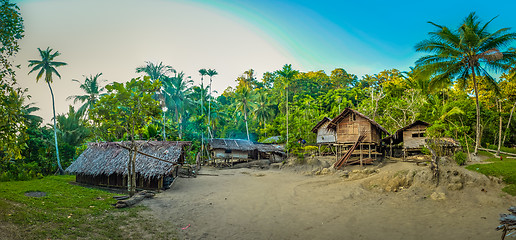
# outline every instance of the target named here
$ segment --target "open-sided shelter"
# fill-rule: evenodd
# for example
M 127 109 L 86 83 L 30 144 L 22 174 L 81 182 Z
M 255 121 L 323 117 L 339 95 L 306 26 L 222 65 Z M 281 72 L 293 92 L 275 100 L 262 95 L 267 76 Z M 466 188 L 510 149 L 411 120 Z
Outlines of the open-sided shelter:
M 65 171 L 75 174 L 77 182 L 87 184 L 114 187 L 123 187 L 127 186 L 127 169 L 129 158 L 131 142 L 102 142 L 98 143 L 89 143 L 87 148 Z M 170 180 L 177 176 L 178 165 L 183 164 L 185 160 L 184 147 L 191 145 L 191 142 L 157 141 L 136 141 L 138 148 L 135 161 L 136 165 L 135 171 L 136 175 L 137 188 L 150 189 L 158 189 L 166 187 Z
M 214 138 L 207 140 L 208 148 L 212 160 L 222 160 L 230 162 L 235 162 L 251 160 L 264 159 L 270 159 L 271 161 L 275 161 L 283 158 L 285 154 L 284 149 L 282 146 L 274 144 L 265 144 L 253 143 L 252 141 L 239 139 L 228 139 Z

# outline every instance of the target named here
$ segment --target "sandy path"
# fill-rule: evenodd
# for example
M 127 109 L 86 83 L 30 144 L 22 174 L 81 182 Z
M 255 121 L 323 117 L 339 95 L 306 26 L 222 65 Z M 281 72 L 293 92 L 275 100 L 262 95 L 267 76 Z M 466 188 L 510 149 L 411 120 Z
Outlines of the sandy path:
M 432 200 L 427 192 L 406 190 L 396 193 L 384 193 L 367 190 L 362 185 L 365 179 L 351 181 L 335 175 L 321 176 L 308 176 L 283 170 L 260 170 L 244 169 L 222 170 L 204 168 L 201 173 L 219 175 L 215 176 L 200 175 L 196 178 L 179 178 L 172 189 L 159 194 L 153 199 L 145 202 L 155 217 L 162 218 L 174 223 L 181 239 L 419 239 L 499 239 L 501 233 L 496 231 L 499 213 L 503 213 L 511 205 L 516 205 L 515 198 L 502 193 L 497 185 L 477 187 L 468 187 L 462 190 L 449 192 L 446 200 Z M 186 230 L 180 229 L 190 225 Z M 481 191 L 484 187 L 488 192 Z

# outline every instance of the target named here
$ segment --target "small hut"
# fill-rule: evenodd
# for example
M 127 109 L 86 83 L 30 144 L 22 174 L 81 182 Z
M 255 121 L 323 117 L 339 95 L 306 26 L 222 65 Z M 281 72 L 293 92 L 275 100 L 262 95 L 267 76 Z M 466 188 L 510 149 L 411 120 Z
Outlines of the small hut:
M 313 127 L 312 130 L 313 133 L 317 134 L 316 143 L 319 144 L 327 144 L 334 143 L 335 141 L 335 133 L 327 128 L 332 119 L 328 118 L 329 117 L 325 117 Z
M 255 147 L 258 153 L 257 158 L 258 156 L 258 160 L 263 159 L 269 159 L 271 163 L 282 162 L 286 155 L 284 147 L 280 145 L 275 144 L 271 144 L 255 143 Z
M 208 145 L 208 149 L 213 160 L 221 159 L 226 160 L 245 160 L 255 158 L 257 158 L 257 153 L 253 143 L 251 141 L 239 139 L 225 139 L 216 138 L 212 139 L 208 139 L 207 143 Z
M 264 159 L 268 159 L 272 162 L 281 161 L 285 154 L 284 149 L 281 145 L 272 144 L 254 143 L 251 141 L 239 139 L 224 139 L 219 138 L 215 139 L 208 139 L 207 143 L 210 154 L 211 160 L 215 162 L 223 160 L 226 163 L 240 162 L 244 161 Z
M 424 146 L 426 138 L 426 130 L 431 124 L 423 121 L 417 120 L 417 121 L 398 130 L 396 132 L 393 136 L 393 142 L 403 142 L 403 148 L 408 149 L 420 149 Z
M 87 148 L 65 171 L 75 174 L 77 182 L 86 184 L 113 187 L 127 187 L 127 164 L 129 160 L 129 150 L 130 142 L 102 142 L 100 143 L 89 143 Z M 184 147 L 191 145 L 191 142 L 155 141 L 136 141 L 138 148 L 135 161 L 136 165 L 136 176 L 137 188 L 148 189 L 157 189 L 166 188 L 177 175 L 178 165 L 183 164 L 185 159 Z
M 377 155 L 381 155 L 380 147 L 381 149 L 381 140 L 384 136 L 388 136 L 389 132 L 380 125 L 368 117 L 361 113 L 350 108 L 346 108 L 342 113 L 329 122 L 327 128 L 335 134 L 335 144 L 337 147 L 337 160 L 341 154 L 349 154 L 348 158 L 352 156 L 359 156 L 361 160 L 365 156 L 371 161 L 377 158 Z

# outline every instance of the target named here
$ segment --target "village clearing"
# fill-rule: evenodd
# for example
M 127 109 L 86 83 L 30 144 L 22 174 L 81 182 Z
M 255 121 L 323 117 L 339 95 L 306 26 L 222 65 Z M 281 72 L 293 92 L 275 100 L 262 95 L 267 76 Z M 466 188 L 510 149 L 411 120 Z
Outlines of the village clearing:
M 170 189 L 157 195 L 154 199 L 142 201 L 151 211 L 144 212 L 154 218 L 173 223 L 171 227 L 177 230 L 179 239 L 450 239 L 499 239 L 502 234 L 494 229 L 499 225 L 498 216 L 516 203 L 516 198 L 501 191 L 501 180 L 470 171 L 449 162 L 442 165 L 440 183 L 436 188 L 429 167 L 406 162 L 399 162 L 361 168 L 357 166 L 347 167 L 345 171 L 334 171 L 320 167 L 312 169 L 306 166 L 287 165 L 277 169 L 219 169 L 204 167 L 197 178 L 179 178 Z

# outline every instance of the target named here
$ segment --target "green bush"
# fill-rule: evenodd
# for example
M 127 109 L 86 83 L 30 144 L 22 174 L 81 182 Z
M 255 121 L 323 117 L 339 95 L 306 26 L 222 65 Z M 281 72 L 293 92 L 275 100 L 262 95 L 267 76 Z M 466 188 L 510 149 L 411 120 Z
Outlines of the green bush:
M 465 153 L 461 151 L 459 151 L 454 154 L 454 158 L 457 164 L 461 166 L 465 164 L 467 160 L 467 157 Z

